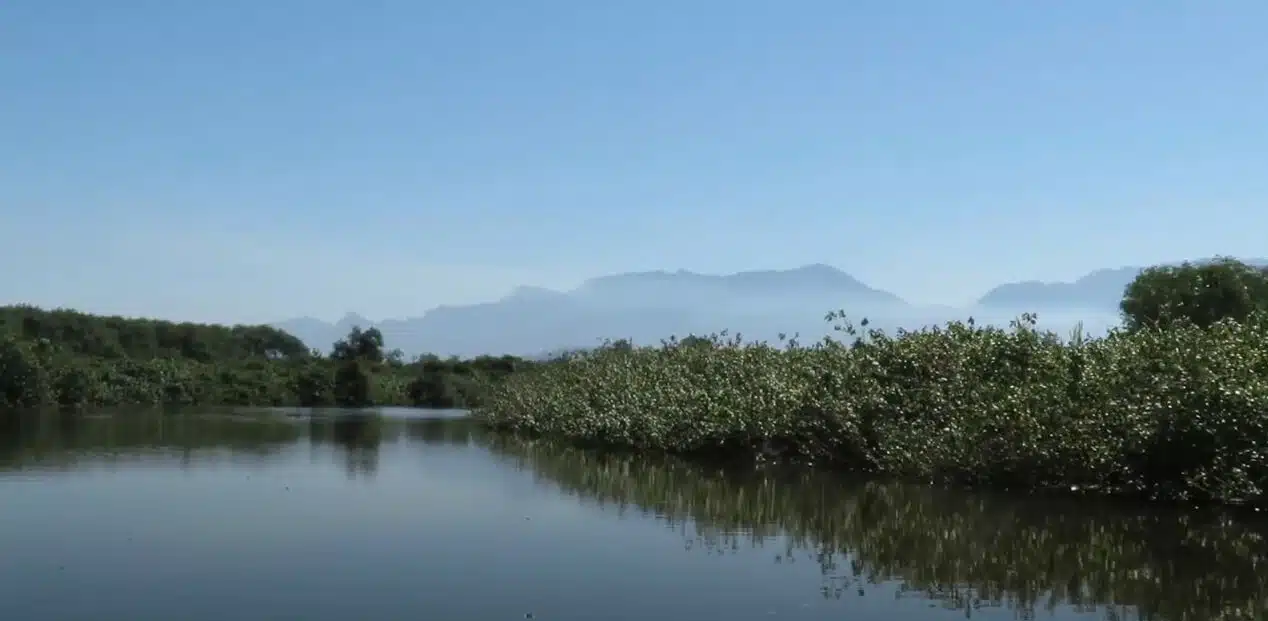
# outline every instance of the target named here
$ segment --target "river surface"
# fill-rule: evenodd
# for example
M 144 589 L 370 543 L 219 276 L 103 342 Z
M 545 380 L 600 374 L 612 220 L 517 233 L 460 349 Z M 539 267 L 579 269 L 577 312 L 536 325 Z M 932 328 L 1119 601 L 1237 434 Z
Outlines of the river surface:
M 639 621 L 977 619 L 1130 619 L 1187 620 L 1268 618 L 1268 526 L 1254 516 L 1143 507 L 1094 501 L 1023 498 L 855 480 L 808 472 L 725 472 L 662 459 L 593 453 L 543 442 L 489 434 L 455 412 L 390 410 L 377 411 L 233 410 L 184 413 L 122 412 L 106 415 L 0 413 L 0 617 L 6 621 L 511 620 Z

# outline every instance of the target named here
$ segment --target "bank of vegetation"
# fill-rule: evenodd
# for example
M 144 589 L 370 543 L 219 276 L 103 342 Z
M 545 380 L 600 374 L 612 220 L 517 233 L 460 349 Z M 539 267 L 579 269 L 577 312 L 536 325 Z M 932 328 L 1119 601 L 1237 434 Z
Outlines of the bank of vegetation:
M 69 310 L 46 310 L 28 306 L 0 307 L 0 408 L 221 405 L 298 406 L 302 407 L 395 405 L 448 408 L 476 406 L 491 387 L 531 362 L 510 356 L 458 360 L 426 356 L 406 362 L 399 351 L 385 351 L 382 334 L 376 329 L 354 329 L 327 354 L 311 350 L 295 336 L 268 326 L 223 326 L 92 315 Z
M 1033 316 L 1023 316 L 1009 328 L 983 327 L 967 321 L 891 335 L 852 326 L 838 313 L 829 314 L 843 336 L 810 345 L 747 343 L 721 336 L 671 341 L 655 347 L 607 347 L 513 375 L 483 403 L 476 413 L 494 428 L 566 438 L 580 443 L 698 455 L 798 460 L 918 480 L 1023 489 L 1070 489 L 1192 501 L 1216 501 L 1268 507 L 1268 274 L 1230 259 L 1147 269 L 1126 288 L 1121 304 L 1125 324 L 1102 338 L 1037 330 Z

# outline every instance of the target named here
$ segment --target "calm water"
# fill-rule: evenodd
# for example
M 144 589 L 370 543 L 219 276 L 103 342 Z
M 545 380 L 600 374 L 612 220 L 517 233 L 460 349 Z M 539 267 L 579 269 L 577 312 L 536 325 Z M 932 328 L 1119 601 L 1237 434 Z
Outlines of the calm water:
M 820 474 L 726 474 L 667 461 L 597 454 L 487 434 L 453 413 L 398 410 L 372 414 L 242 411 L 170 415 L 136 412 L 102 416 L 0 414 L 0 619 L 97 621 L 422 619 L 439 621 L 548 620 L 917 619 L 1252 619 L 1268 617 L 1268 525 L 1215 512 L 1142 511 L 1086 501 L 1029 500 L 888 484 L 855 483 Z

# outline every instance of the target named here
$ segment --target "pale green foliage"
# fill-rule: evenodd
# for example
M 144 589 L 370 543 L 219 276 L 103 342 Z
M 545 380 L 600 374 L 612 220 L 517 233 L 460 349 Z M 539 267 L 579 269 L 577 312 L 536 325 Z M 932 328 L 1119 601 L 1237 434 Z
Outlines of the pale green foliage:
M 971 321 L 890 336 L 873 330 L 859 337 L 847 323 L 839 326 L 854 344 L 828 340 L 806 348 L 795 344 L 781 347 L 714 336 L 708 346 L 670 341 L 658 347 L 604 348 L 514 376 L 476 413 L 495 427 L 566 437 L 582 442 L 684 453 L 722 453 L 747 456 L 774 455 L 926 480 L 1034 488 L 1062 486 L 1139 493 L 1160 497 L 1268 504 L 1268 321 L 1258 315 L 1240 323 L 1221 321 L 1206 329 L 1184 324 L 1165 330 L 1116 331 L 1103 338 L 1066 339 L 1035 329 L 1034 317 L 1024 316 L 1009 329 L 977 327 Z

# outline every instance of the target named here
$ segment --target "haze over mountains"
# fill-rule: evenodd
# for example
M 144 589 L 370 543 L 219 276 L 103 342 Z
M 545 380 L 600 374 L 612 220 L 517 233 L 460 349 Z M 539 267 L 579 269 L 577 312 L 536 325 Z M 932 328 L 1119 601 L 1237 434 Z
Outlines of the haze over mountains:
M 750 339 L 775 340 L 780 333 L 800 333 L 803 343 L 832 333 L 822 316 L 832 309 L 845 309 L 853 320 L 868 318 L 872 326 L 891 331 L 899 327 L 910 329 L 970 316 L 982 324 L 1005 325 L 1023 312 L 1038 312 L 1041 327 L 1065 333 L 1081 321 L 1086 331 L 1099 334 L 1119 322 L 1117 306 L 1125 287 L 1143 268 L 1131 267 L 1097 270 L 1072 282 L 1045 283 L 1036 281 L 1002 284 L 988 291 L 972 307 L 916 306 L 889 292 L 864 283 L 835 267 L 818 264 L 786 270 L 747 271 L 728 275 L 706 275 L 683 270 L 616 274 L 594 278 L 567 292 L 527 286 L 518 287 L 499 301 L 481 304 L 437 307 L 419 317 L 373 321 L 352 313 L 333 323 L 305 317 L 274 323 L 323 352 L 355 326 L 380 328 L 387 344 L 411 356 L 423 353 L 465 356 L 506 353 L 533 357 L 564 349 L 593 347 L 606 338 L 628 338 L 637 343 L 653 343 L 672 335 L 703 334 L 728 329 Z M 1247 262 L 1268 267 L 1268 259 Z

